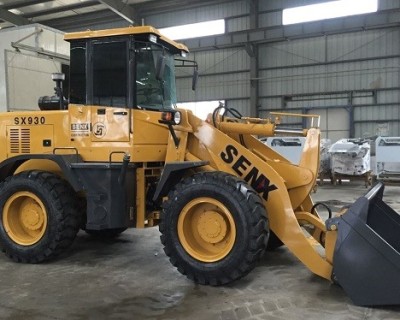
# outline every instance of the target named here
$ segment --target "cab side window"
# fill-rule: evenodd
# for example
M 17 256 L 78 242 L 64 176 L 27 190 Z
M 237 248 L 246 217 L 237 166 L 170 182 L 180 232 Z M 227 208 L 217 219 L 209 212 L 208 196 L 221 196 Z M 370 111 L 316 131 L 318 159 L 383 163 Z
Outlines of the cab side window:
M 111 42 L 93 43 L 93 101 L 94 105 L 125 107 L 128 105 L 128 57 L 127 42 L 125 41 L 115 41 Z
M 159 108 L 163 103 L 163 92 L 160 81 L 156 79 L 156 66 L 158 58 L 162 53 L 162 48 L 146 43 L 136 42 L 136 100 L 138 108 Z
M 86 104 L 86 42 L 71 42 L 70 61 L 71 61 L 70 68 L 70 85 L 69 99 L 70 103 L 81 104 Z

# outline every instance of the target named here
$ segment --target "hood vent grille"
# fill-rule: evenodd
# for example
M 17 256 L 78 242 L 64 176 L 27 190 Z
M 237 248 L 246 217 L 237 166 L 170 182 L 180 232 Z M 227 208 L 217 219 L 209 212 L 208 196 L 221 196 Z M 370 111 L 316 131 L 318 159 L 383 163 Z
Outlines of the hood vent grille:
M 10 130 L 10 152 L 13 153 L 30 153 L 31 145 L 31 136 L 30 129 L 25 129 L 13 128 L 11 129 Z

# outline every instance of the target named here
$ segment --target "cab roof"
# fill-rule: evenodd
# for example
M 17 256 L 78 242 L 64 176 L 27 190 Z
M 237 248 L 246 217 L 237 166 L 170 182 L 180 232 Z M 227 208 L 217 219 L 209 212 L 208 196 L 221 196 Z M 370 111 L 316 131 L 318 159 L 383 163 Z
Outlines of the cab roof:
M 109 37 L 129 35 L 142 35 L 151 34 L 157 36 L 157 41 L 168 45 L 179 51 L 189 52 L 188 48 L 184 44 L 178 43 L 162 35 L 159 30 L 153 27 L 149 26 L 131 26 L 123 28 L 119 28 L 100 30 L 89 30 L 78 32 L 66 33 L 63 40 L 70 41 L 81 39 L 100 38 L 105 37 Z

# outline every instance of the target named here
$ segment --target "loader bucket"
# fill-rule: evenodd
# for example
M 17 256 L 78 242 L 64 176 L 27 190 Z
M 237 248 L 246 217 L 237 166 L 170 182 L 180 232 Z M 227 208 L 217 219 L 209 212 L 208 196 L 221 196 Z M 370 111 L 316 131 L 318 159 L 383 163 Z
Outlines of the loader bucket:
M 382 183 L 378 183 L 368 191 L 366 195 L 358 199 L 342 216 L 327 220 L 328 231 L 334 223 L 338 229 L 338 234 L 333 257 L 333 276 L 356 305 L 365 306 L 394 305 L 400 304 L 400 215 L 382 200 L 384 187 Z

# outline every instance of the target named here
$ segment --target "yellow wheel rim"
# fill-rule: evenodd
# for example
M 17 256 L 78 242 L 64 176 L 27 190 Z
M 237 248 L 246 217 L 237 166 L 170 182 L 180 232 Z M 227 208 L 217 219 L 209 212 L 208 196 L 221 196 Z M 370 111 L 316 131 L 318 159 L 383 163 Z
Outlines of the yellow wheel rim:
M 47 212 L 42 202 L 35 194 L 25 191 L 17 192 L 8 199 L 3 209 L 3 225 L 8 235 L 15 243 L 26 246 L 35 244 L 42 238 L 46 230 L 47 224 Z
M 206 262 L 215 262 L 220 260 L 227 256 L 233 247 L 236 236 L 236 229 L 233 217 L 229 210 L 220 202 L 212 198 L 202 197 L 190 201 L 182 210 L 178 219 L 178 235 L 180 242 L 188 254 L 199 261 Z

